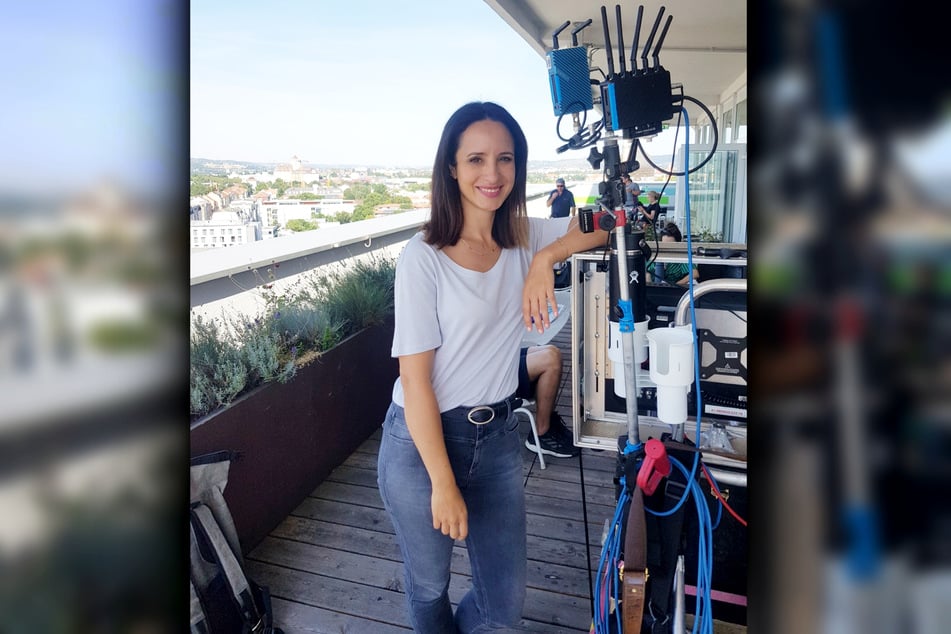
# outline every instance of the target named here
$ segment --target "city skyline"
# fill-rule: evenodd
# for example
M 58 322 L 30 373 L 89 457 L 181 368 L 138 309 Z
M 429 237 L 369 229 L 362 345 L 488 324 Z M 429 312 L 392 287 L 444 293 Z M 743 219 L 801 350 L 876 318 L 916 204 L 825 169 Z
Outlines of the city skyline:
M 229 157 L 193 156 L 188 158 L 193 164 L 191 170 L 195 169 L 194 162 L 203 161 L 215 164 L 220 164 L 222 168 L 229 166 L 241 166 L 247 169 L 255 168 L 274 167 L 291 163 L 294 158 L 298 158 L 303 166 L 312 167 L 320 169 L 357 169 L 361 168 L 386 170 L 393 169 L 422 170 L 429 172 L 432 168 L 431 164 L 422 165 L 371 163 L 313 162 L 299 154 L 295 154 L 282 160 L 273 161 L 251 160 L 242 160 Z M 582 155 L 567 154 L 550 160 L 529 158 L 529 167 L 553 163 L 571 169 L 578 169 L 591 170 L 590 166 Z M 663 161 L 669 161 L 670 155 L 655 157 Z

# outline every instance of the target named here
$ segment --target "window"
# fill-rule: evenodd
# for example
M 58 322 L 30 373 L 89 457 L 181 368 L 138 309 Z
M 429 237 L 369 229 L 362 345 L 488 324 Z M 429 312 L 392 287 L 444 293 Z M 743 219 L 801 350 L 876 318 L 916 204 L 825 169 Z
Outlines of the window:
M 733 134 L 734 126 L 733 122 L 734 114 L 734 109 L 732 107 L 724 113 L 721 126 L 722 132 L 721 142 L 726 143 L 733 143 Z
M 748 101 L 745 99 L 738 103 L 736 109 L 736 143 L 747 143 L 747 134 L 748 124 L 747 107 Z
M 747 237 L 747 214 L 745 190 L 747 169 L 746 160 L 746 145 L 718 143 L 717 150 L 709 161 L 700 169 L 689 176 L 690 197 L 690 229 L 695 238 L 704 235 L 706 240 L 746 244 Z M 668 218 L 676 221 L 686 237 L 685 201 L 678 186 L 674 214 L 668 213 Z M 708 157 L 710 145 L 690 146 L 690 165 L 696 165 Z M 683 164 L 683 146 L 679 147 L 676 162 L 679 166 Z

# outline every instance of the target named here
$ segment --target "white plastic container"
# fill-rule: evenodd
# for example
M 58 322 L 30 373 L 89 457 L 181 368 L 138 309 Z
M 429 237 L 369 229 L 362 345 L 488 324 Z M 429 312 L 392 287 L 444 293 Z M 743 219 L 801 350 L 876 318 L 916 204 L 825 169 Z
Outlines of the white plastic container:
M 691 325 L 672 328 L 659 328 L 648 331 L 646 336 L 648 341 L 650 361 L 650 377 L 657 387 L 658 419 L 669 424 L 679 424 L 685 422 L 687 417 L 687 395 L 689 387 L 694 382 L 694 339 Z
M 609 322 L 608 356 L 612 363 L 614 382 L 614 393 L 621 398 L 626 398 L 625 373 L 620 326 L 620 322 Z M 648 331 L 648 319 L 641 322 L 636 322 L 634 326 L 633 339 L 635 358 L 635 362 L 638 366 L 648 358 L 647 342 L 645 336 Z

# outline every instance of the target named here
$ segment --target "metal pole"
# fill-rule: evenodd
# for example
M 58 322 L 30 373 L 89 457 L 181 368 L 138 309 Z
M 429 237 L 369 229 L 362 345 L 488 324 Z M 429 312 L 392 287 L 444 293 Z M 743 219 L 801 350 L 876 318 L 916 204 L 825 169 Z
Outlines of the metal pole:
M 685 574 L 684 563 L 684 555 L 679 555 L 676 563 L 674 580 L 675 592 L 674 614 L 673 618 L 672 631 L 676 634 L 683 634 L 685 631 L 685 585 L 684 578 Z
M 626 222 L 615 227 L 616 247 L 615 259 L 618 270 L 618 289 L 622 305 L 630 307 L 631 311 L 627 316 L 628 320 L 622 318 L 620 325 L 626 396 L 625 401 L 628 426 L 628 443 L 635 445 L 639 444 L 639 427 L 637 409 L 637 387 L 635 353 L 633 335 L 633 316 L 630 292 L 630 275 L 627 264 L 627 251 L 625 231 Z M 622 209 L 619 213 L 627 213 Z

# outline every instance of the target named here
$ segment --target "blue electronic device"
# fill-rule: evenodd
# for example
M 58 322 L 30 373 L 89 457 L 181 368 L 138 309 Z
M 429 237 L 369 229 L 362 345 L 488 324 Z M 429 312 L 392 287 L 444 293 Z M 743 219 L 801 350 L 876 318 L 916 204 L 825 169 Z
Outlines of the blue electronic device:
M 558 116 L 566 114 L 581 112 L 592 109 L 593 105 L 586 48 L 582 45 L 569 48 L 551 50 L 546 56 L 554 114 Z

